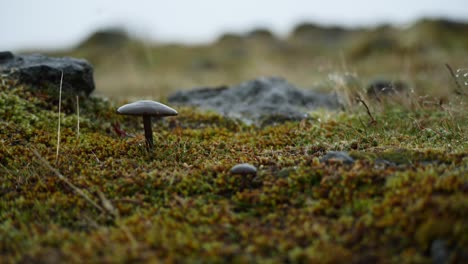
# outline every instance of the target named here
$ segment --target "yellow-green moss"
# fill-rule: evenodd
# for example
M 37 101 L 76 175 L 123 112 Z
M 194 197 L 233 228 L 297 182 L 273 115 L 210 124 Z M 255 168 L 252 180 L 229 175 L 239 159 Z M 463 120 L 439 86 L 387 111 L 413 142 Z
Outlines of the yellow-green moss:
M 449 254 L 454 261 L 463 260 L 464 249 L 468 248 L 467 140 L 466 136 L 467 122 L 462 110 L 450 112 L 436 108 L 411 110 L 404 108 L 374 112 L 377 124 L 366 125 L 368 117 L 362 114 L 315 113 L 311 119 L 260 128 L 245 125 L 213 113 L 203 113 L 190 108 L 181 108 L 177 117 L 164 119 L 153 126 L 155 141 L 154 152 L 147 154 L 140 119 L 116 115 L 113 104 L 99 99 L 81 100 L 80 135 L 77 130 L 78 116 L 73 112 L 62 114 L 61 141 L 58 158 L 56 154 L 57 113 L 52 101 L 42 100 L 27 87 L 3 81 L 0 91 L 0 123 L 0 262 L 94 262 L 222 262 L 430 262 L 430 246 L 436 240 L 446 241 Z M 347 150 L 356 161 L 353 165 L 321 163 L 319 158 L 330 150 Z M 234 164 L 250 162 L 259 168 L 256 177 L 231 176 L 228 171 Z M 58 172 L 84 193 L 79 194 L 58 177 Z M 131 136 L 123 137 L 114 132 L 113 125 L 117 124 Z M 85 196 L 99 205 L 94 206 Z

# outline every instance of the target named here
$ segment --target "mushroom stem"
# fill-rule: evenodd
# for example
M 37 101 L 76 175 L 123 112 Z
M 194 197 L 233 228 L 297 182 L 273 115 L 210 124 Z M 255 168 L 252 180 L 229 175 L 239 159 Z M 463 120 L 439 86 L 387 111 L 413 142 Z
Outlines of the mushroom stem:
M 151 116 L 149 115 L 143 115 L 143 119 L 145 135 L 147 148 L 150 152 L 152 150 L 154 145 L 153 143 L 153 139 L 151 121 Z

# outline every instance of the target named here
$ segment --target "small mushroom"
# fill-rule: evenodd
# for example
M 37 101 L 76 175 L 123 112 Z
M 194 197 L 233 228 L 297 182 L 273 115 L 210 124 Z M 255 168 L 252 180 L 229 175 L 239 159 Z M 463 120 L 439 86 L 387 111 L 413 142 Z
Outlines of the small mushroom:
M 148 150 L 151 151 L 153 148 L 153 140 L 151 122 L 151 117 L 157 117 L 174 116 L 179 114 L 175 109 L 161 103 L 149 100 L 141 100 L 133 103 L 127 104 L 122 106 L 117 109 L 117 113 L 125 115 L 135 115 L 143 117 L 143 121 L 146 141 Z
M 252 177 L 256 177 L 255 176 L 257 172 L 257 168 L 254 166 L 250 164 L 246 163 L 241 163 L 243 164 L 238 164 L 232 167 L 230 171 L 231 174 L 234 174 L 241 175 L 240 184 L 240 191 L 241 191 L 246 188 L 251 188 L 252 181 L 253 181 Z
M 232 167 L 230 171 L 233 174 L 247 175 L 251 174 L 254 175 L 258 172 L 257 171 L 256 167 L 248 163 L 241 163 L 243 164 L 238 164 Z

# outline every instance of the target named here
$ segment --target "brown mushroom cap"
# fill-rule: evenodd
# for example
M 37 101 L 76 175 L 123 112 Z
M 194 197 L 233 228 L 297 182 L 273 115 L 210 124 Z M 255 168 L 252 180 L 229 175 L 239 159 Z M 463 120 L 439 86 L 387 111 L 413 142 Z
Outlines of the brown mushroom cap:
M 232 167 L 230 171 L 233 174 L 240 174 L 244 175 L 251 174 L 256 174 L 257 170 L 256 167 L 248 163 L 241 163 L 243 164 L 238 164 Z
M 141 100 L 133 103 L 127 104 L 120 107 L 116 110 L 119 114 L 128 115 L 136 115 L 141 116 L 145 115 L 150 116 L 157 116 L 161 117 L 166 116 L 173 116 L 178 115 L 178 112 L 174 109 L 168 106 L 161 103 L 150 100 Z

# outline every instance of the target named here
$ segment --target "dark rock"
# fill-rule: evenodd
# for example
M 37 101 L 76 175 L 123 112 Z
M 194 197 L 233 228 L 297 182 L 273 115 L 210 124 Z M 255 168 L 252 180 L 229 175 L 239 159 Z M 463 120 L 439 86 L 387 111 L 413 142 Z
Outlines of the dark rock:
M 328 151 L 326 155 L 322 157 L 320 161 L 324 163 L 328 163 L 332 161 L 338 161 L 344 163 L 342 164 L 350 165 L 354 164 L 355 160 L 346 153 L 347 152 L 337 151 Z
M 169 96 L 168 101 L 172 104 L 181 104 L 195 106 L 205 109 L 213 110 L 226 116 L 239 119 L 249 124 L 254 123 L 263 125 L 295 120 L 301 120 L 308 117 L 307 112 L 319 108 L 336 109 L 340 109 L 340 105 L 336 94 L 325 94 L 299 89 L 295 87 L 282 78 L 272 77 L 264 77 L 228 87 L 224 86 L 215 88 L 204 88 L 187 91 L 180 91 Z
M 406 92 L 408 91 L 408 87 L 405 83 L 401 81 L 375 80 L 368 85 L 367 91 L 367 95 L 372 98 L 377 98 L 390 95 L 394 95 Z
M 175 102 L 181 104 L 193 104 L 194 100 L 196 102 L 205 100 L 209 100 L 213 98 L 215 98 L 222 92 L 229 88 L 226 86 L 218 86 L 220 87 L 208 88 L 200 88 L 195 90 L 187 91 L 180 91 L 168 97 L 169 102 Z
M 5 52 L 0 52 L 0 63 L 3 63 L 8 61 L 14 58 L 14 57 L 13 53 L 12 53 L 8 51 L 3 51 Z
M 449 263 L 450 251 L 449 253 L 448 245 L 447 241 L 439 239 L 436 239 L 431 243 L 430 252 L 432 263 L 436 264 L 440 264 Z
M 9 52 L 2 52 L 0 55 L 0 73 L 6 73 L 24 83 L 41 86 L 53 84 L 55 88 L 59 86 L 62 72 L 63 70 L 63 91 L 78 95 L 83 95 L 88 96 L 95 88 L 93 76 L 93 67 L 85 60 L 66 57 L 59 58 L 46 56 L 38 54 L 28 55 L 14 55 Z

